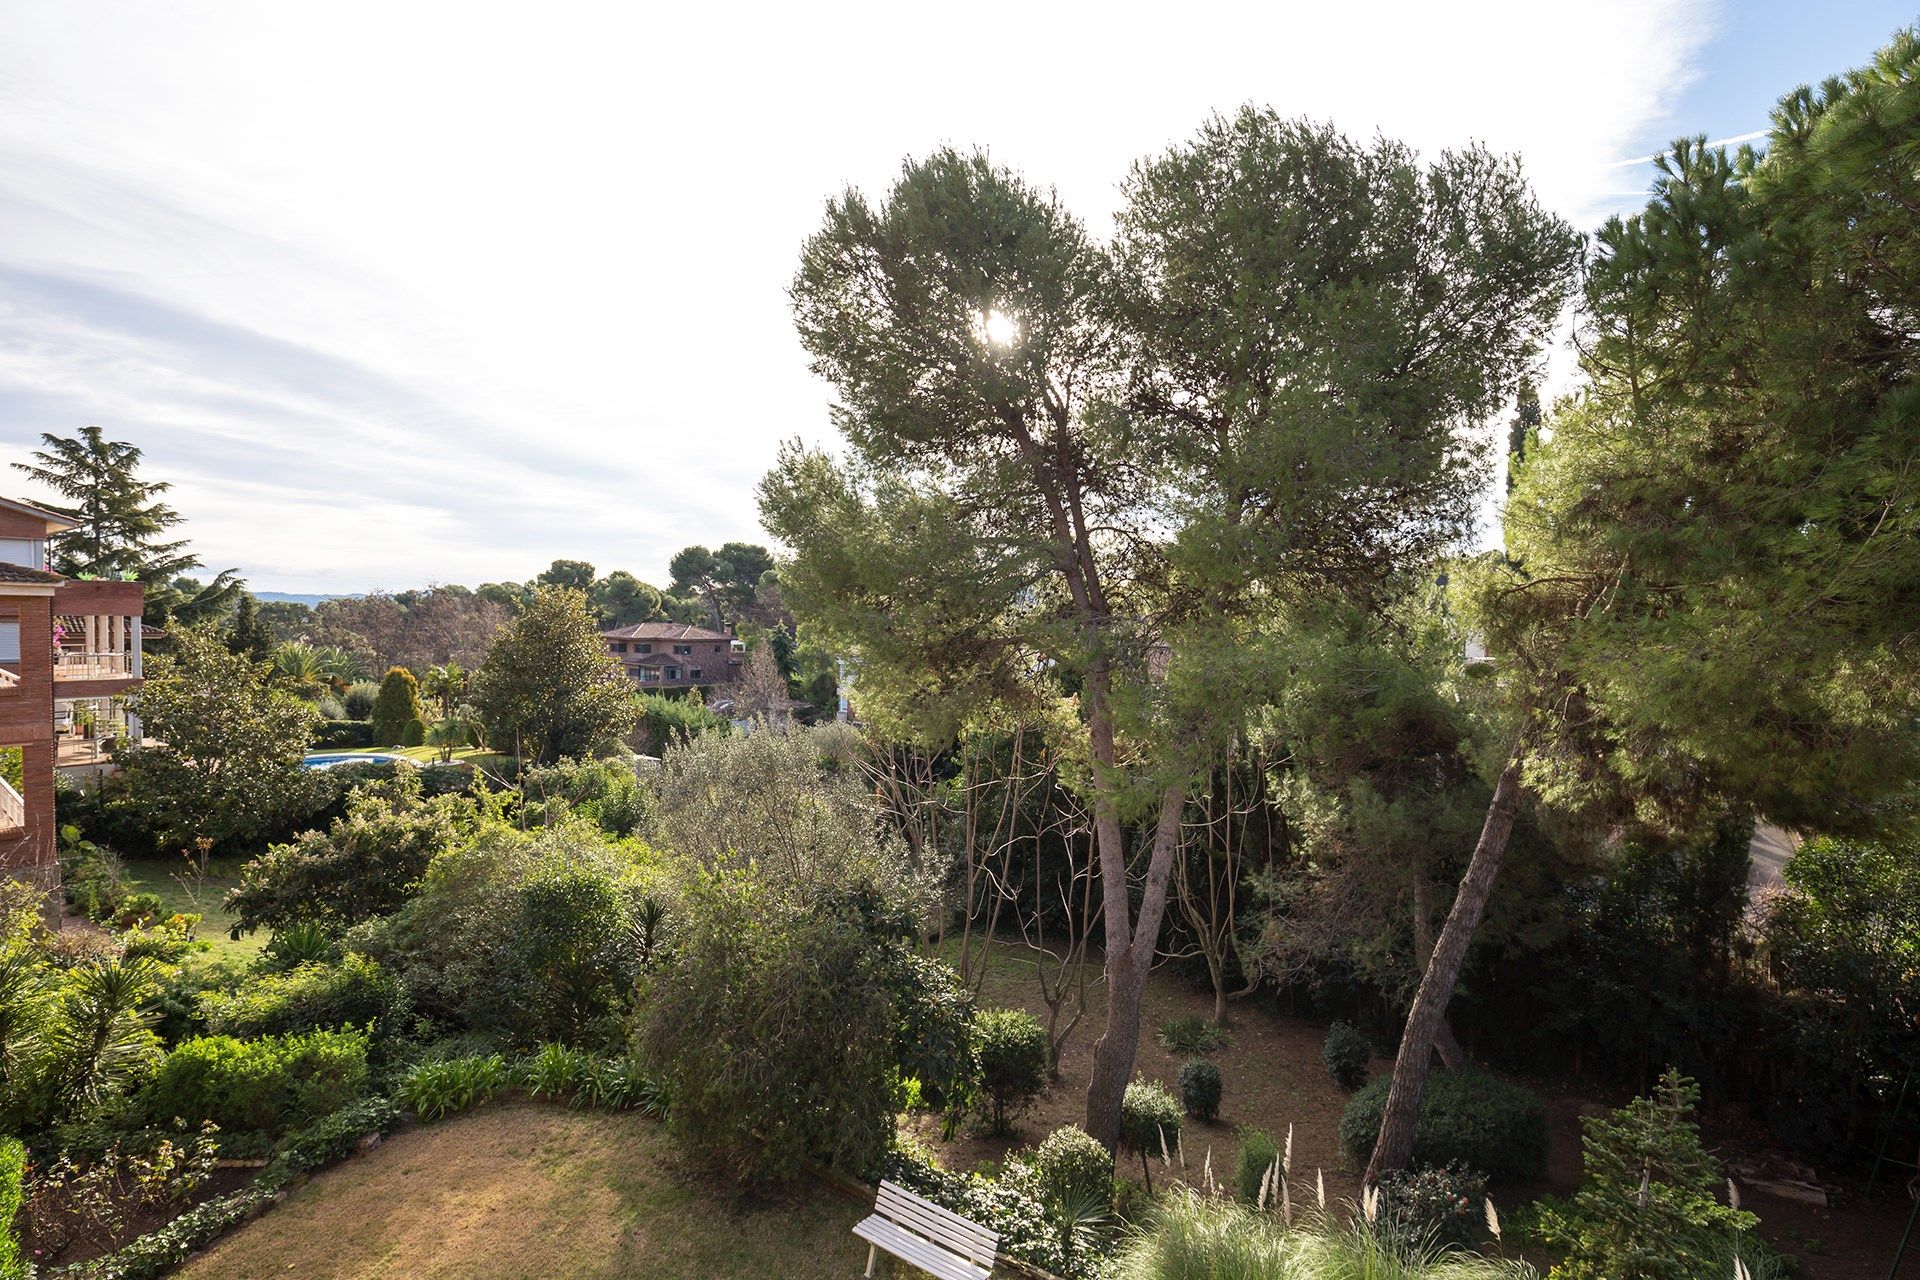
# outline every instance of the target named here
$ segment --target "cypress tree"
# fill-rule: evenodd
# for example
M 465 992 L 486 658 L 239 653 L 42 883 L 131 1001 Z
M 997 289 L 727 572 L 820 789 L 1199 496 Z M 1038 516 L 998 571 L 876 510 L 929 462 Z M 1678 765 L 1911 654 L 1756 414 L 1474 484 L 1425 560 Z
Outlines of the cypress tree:
M 372 712 L 372 737 L 375 745 L 385 746 L 402 745 L 408 722 L 422 719 L 423 713 L 417 680 L 408 668 L 396 666 L 389 669 L 383 678 Z

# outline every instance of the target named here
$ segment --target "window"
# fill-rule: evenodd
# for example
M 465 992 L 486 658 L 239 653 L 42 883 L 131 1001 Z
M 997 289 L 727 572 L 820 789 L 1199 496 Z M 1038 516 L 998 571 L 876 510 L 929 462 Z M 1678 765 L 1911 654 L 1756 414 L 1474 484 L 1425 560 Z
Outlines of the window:
M 675 655 L 680 656 L 690 656 L 693 652 L 693 646 L 689 645 L 674 645 L 672 650 Z
M 723 646 L 719 644 L 715 644 L 713 647 L 713 653 L 719 653 L 723 651 Z
M 702 676 L 702 670 L 699 668 L 691 668 L 689 675 L 690 680 L 699 680 Z
M 635 651 L 642 654 L 648 654 L 652 652 L 653 648 L 652 644 L 648 643 L 643 643 L 635 645 Z
M 625 653 L 627 649 L 625 642 L 616 642 L 611 646 L 614 653 Z
M 681 677 L 680 668 L 675 666 L 669 666 L 664 669 L 664 674 L 666 679 L 672 681 L 678 681 Z

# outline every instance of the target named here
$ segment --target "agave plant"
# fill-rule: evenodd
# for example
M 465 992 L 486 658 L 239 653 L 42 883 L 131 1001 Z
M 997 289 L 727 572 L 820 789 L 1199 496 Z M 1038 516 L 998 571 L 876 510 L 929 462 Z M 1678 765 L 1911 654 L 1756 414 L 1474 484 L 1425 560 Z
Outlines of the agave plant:
M 316 661 L 320 672 L 334 693 L 342 694 L 353 684 L 363 679 L 365 674 L 361 659 L 351 651 L 337 646 L 325 646 L 314 650 Z
M 300 697 L 310 700 L 316 700 L 333 689 L 321 661 L 320 651 L 303 641 L 286 641 L 276 647 L 272 656 L 272 674 L 275 682 Z

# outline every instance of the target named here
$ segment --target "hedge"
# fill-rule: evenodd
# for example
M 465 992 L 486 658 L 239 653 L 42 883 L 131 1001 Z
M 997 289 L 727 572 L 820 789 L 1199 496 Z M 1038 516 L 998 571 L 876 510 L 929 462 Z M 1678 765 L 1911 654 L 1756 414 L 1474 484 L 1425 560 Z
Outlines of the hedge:
M 1412 1163 L 1433 1168 L 1458 1161 L 1498 1182 L 1527 1183 L 1540 1179 L 1545 1169 L 1546 1121 L 1544 1102 L 1531 1090 L 1476 1070 L 1439 1070 L 1430 1076 L 1414 1140 Z M 1358 1166 L 1364 1166 L 1376 1140 L 1392 1076 L 1380 1076 L 1355 1092 L 1340 1121 L 1340 1140 L 1347 1155 Z
M 14 1224 L 23 1199 L 26 1158 L 25 1147 L 15 1138 L 0 1139 L 0 1280 L 25 1280 L 31 1273 L 14 1230 Z

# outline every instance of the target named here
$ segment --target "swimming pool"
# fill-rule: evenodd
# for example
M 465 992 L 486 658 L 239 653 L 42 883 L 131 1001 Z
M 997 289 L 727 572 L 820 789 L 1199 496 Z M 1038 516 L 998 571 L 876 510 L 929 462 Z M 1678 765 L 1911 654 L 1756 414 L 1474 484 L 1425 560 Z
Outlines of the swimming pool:
M 365 763 L 416 763 L 408 757 L 394 753 L 360 752 L 336 753 L 314 753 L 306 755 L 301 763 L 308 769 L 326 769 L 342 764 Z

